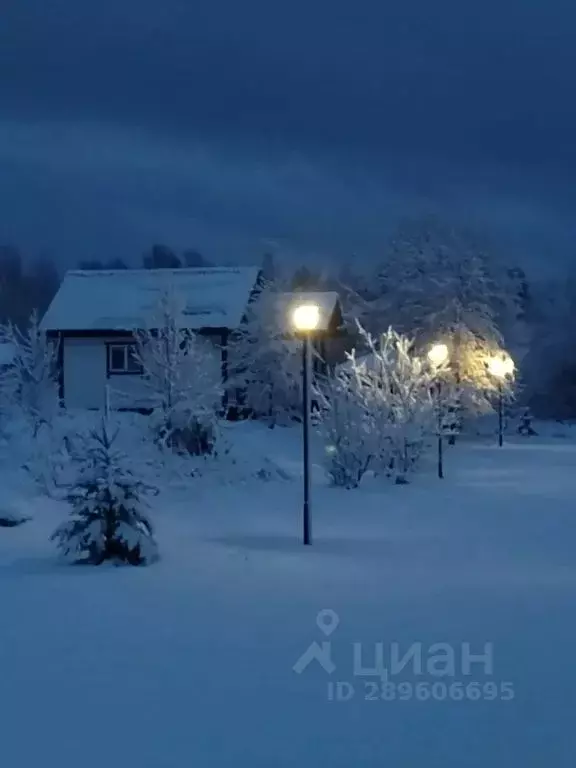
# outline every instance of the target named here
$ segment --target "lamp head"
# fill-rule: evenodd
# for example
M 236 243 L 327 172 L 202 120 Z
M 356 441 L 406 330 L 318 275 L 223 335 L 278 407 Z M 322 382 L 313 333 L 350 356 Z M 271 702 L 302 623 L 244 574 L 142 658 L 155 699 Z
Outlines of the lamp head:
M 295 330 L 299 332 L 311 332 L 316 330 L 320 323 L 320 308 L 317 304 L 311 303 L 304 303 L 293 308 L 292 315 L 292 323 Z
M 436 367 L 439 367 L 448 361 L 449 355 L 449 351 L 447 345 L 442 343 L 438 343 L 433 345 L 429 350 L 427 354 L 428 359 L 431 364 Z
M 506 355 L 492 357 L 488 362 L 488 369 L 491 375 L 502 380 L 513 375 L 515 367 L 514 362 L 510 356 Z

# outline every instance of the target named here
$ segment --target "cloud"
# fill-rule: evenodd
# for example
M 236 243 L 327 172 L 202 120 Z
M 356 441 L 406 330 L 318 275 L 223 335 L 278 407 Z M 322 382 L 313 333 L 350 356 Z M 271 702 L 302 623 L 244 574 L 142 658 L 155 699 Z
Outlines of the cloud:
M 11 228 L 0 228 L 0 234 L 35 249 L 63 246 L 66 257 L 75 259 L 108 254 L 133 257 L 155 240 L 167 242 L 178 248 L 196 247 L 221 260 L 255 261 L 273 244 L 275 249 L 301 259 L 342 259 L 358 253 L 361 259 L 375 260 L 379 255 L 389 230 L 400 217 L 434 212 L 451 220 L 465 222 L 490 231 L 533 254 L 546 243 L 546 232 L 553 231 L 559 244 L 572 235 L 571 220 L 509 191 L 494 195 L 488 180 L 486 187 L 471 184 L 464 176 L 420 159 L 410 174 L 404 172 L 401 183 L 391 170 L 387 175 L 350 162 L 319 160 L 301 154 L 255 153 L 238 146 L 176 141 L 168 142 L 153 135 L 101 124 L 75 124 L 51 121 L 33 124 L 5 121 L 0 122 L 0 165 L 4 178 L 0 222 L 11 220 Z
M 4 8 L 0 33 L 0 88 L 4 118 L 0 123 L 0 233 L 40 246 L 41 239 L 69 256 L 91 248 L 135 251 L 151 237 L 179 241 L 223 253 L 235 248 L 250 255 L 271 239 L 293 252 L 342 255 L 355 251 L 375 257 L 393 220 L 407 212 L 435 211 L 449 218 L 473 221 L 529 251 L 562 250 L 573 236 L 576 113 L 572 97 L 576 57 L 576 12 L 566 0 L 488 0 L 476 5 L 455 0 L 367 0 L 352 8 L 348 0 L 297 0 L 282 4 L 261 0 L 217 0 L 199 5 L 183 0 L 116 0 L 115 4 L 80 3 L 75 0 L 21 0 Z
M 477 5 L 450 0 L 432 3 L 428 0 L 366 0 L 352 11 L 349 0 L 296 0 L 282 4 L 253 0 L 214 0 L 201 6 L 182 0 L 119 0 L 106 6 L 67 0 L 24 0 L 3 10 L 3 44 L 0 48 L 0 85 L 5 115 L 79 119 L 152 128 L 173 135 L 279 145 L 290 149 L 331 150 L 385 157 L 413 151 L 461 160 L 560 169 L 576 162 L 572 139 L 576 121 L 570 98 L 576 61 L 576 13 L 565 0 L 489 0 Z

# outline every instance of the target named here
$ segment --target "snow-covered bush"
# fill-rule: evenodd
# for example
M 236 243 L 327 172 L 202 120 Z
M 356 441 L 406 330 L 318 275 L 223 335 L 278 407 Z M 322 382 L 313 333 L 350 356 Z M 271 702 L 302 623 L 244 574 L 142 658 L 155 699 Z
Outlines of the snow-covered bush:
M 406 482 L 408 473 L 415 468 L 426 444 L 426 439 L 435 429 L 434 405 L 431 393 L 433 381 L 429 365 L 426 360 L 414 354 L 413 341 L 389 328 L 377 344 L 368 334 L 363 334 L 370 353 L 362 364 L 361 371 L 364 383 L 369 392 L 370 404 L 374 414 L 376 428 L 388 436 L 389 458 L 385 452 L 379 457 L 384 464 L 383 469 L 388 469 L 397 483 Z
M 330 379 L 316 387 L 316 397 L 319 404 L 318 430 L 323 440 L 325 452 L 324 465 L 327 473 L 333 485 L 350 489 L 358 486 L 364 475 L 371 467 L 382 451 L 381 436 L 374 430 L 373 420 L 364 383 L 354 367 L 351 371 L 340 370 Z
M 136 565 L 147 564 L 157 559 L 157 546 L 154 539 L 152 526 L 145 508 L 144 495 L 156 490 L 137 478 L 130 467 L 127 456 L 114 446 L 119 430 L 113 431 L 104 418 L 100 427 L 81 437 L 80 445 L 76 447 L 76 458 L 79 468 L 77 477 L 68 494 L 68 499 L 71 505 L 71 519 L 59 526 L 52 536 L 63 555 L 74 562 L 98 565 L 106 561 Z
M 58 410 L 59 404 L 57 378 L 57 344 L 48 338 L 40 328 L 38 314 L 33 312 L 27 330 L 22 331 L 11 324 L 0 327 L 0 342 L 9 345 L 13 351 L 13 359 L 11 364 L 4 367 L 0 373 L 0 396 L 5 413 L 10 411 L 14 417 L 23 416 L 35 438 L 43 425 L 50 425 Z
M 301 370 L 302 360 L 300 343 L 288 337 L 278 306 L 278 291 L 273 284 L 265 285 L 248 308 L 246 319 L 241 329 L 231 340 L 229 351 L 230 375 L 230 386 L 240 392 L 242 403 L 248 411 L 257 417 L 268 422 L 270 426 L 289 423 L 295 415 L 299 413 L 301 402 Z
M 194 454 L 204 454 L 213 452 L 217 436 L 218 414 L 221 404 L 221 368 L 217 349 L 206 340 L 185 327 L 184 305 L 174 292 L 167 292 L 162 295 L 149 329 L 136 331 L 136 360 L 142 367 L 144 379 L 154 410 L 150 419 L 158 444 Z
M 432 374 L 426 362 L 414 354 L 411 341 L 390 328 L 377 343 L 359 326 L 359 331 L 369 352 L 360 358 L 354 350 L 325 389 L 320 391 L 322 406 L 319 419 L 319 429 L 327 445 L 327 470 L 334 483 L 350 487 L 357 485 L 368 467 L 377 473 L 394 477 L 397 483 L 406 482 L 407 474 L 414 469 L 426 445 L 427 438 L 436 428 L 434 404 L 432 397 Z

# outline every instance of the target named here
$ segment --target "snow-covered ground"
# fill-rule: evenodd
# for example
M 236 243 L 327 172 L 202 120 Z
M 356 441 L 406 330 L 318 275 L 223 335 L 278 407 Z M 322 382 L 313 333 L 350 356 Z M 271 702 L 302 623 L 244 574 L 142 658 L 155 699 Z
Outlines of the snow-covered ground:
M 215 474 L 172 485 L 153 501 L 162 561 L 148 568 L 74 567 L 58 564 L 48 535 L 62 518 L 63 505 L 32 494 L 29 488 L 6 475 L 5 490 L 15 506 L 35 518 L 19 528 L 0 529 L 1 680 L 0 691 L 0 764 L 8 768 L 134 766 L 141 768 L 177 768 L 222 766 L 323 768 L 389 765 L 394 768 L 573 767 L 576 763 L 576 737 L 573 723 L 576 700 L 575 540 L 576 440 L 556 437 L 516 439 L 500 450 L 490 441 L 463 442 L 447 452 L 446 480 L 438 481 L 431 470 L 403 488 L 369 481 L 358 491 L 327 488 L 320 471 L 315 473 L 313 505 L 314 545 L 306 549 L 300 544 L 301 498 L 298 430 L 237 425 L 232 434 L 238 455 L 257 464 L 261 457 L 268 457 L 295 479 L 251 480 L 224 485 Z M 361 643 L 363 666 L 373 666 L 378 641 L 389 673 L 387 688 L 379 678 L 355 676 L 353 643 Z M 314 642 L 326 642 L 321 658 L 334 664 L 330 675 L 316 660 L 299 674 L 292 667 Z M 395 647 L 403 654 L 411 649 L 423 655 L 422 674 L 409 663 L 401 672 L 389 666 Z M 491 643 L 492 670 L 476 661 L 466 676 L 465 642 L 476 655 Z M 435 677 L 434 656 L 455 653 L 454 675 Z M 351 698 L 336 702 L 337 691 Z

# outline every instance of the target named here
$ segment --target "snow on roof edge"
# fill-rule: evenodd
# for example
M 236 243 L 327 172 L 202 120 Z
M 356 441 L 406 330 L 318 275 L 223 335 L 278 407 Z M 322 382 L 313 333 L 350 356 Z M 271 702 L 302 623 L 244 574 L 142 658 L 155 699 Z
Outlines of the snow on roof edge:
M 177 293 L 181 294 L 186 303 L 186 311 L 182 313 L 188 320 L 185 326 L 192 329 L 209 328 L 234 328 L 239 326 L 253 291 L 257 284 L 260 268 L 256 266 L 235 266 L 231 267 L 195 267 L 170 269 L 68 270 L 53 301 L 42 319 L 41 326 L 46 331 L 63 331 L 126 330 L 137 327 L 146 327 L 149 322 L 151 293 L 160 292 L 172 282 Z M 125 323 L 128 316 L 131 323 Z
M 188 274 L 206 275 L 215 274 L 239 274 L 250 271 L 261 272 L 260 267 L 248 265 L 246 266 L 222 267 L 190 267 L 168 268 L 157 268 L 151 269 L 147 268 L 93 269 L 75 269 L 67 270 L 64 275 L 64 279 L 68 276 L 89 276 L 128 275 L 135 275 L 144 274 L 148 275 L 163 274 L 183 275 Z

